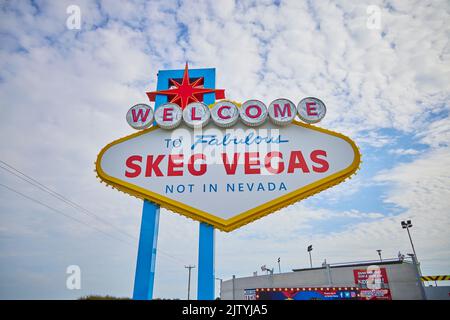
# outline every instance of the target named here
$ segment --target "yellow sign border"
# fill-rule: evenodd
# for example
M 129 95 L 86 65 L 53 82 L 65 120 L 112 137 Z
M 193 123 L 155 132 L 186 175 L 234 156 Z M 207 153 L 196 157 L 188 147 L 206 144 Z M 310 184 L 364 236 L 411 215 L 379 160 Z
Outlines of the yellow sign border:
M 186 216 L 190 218 L 210 224 L 223 231 L 229 232 L 280 209 L 306 198 L 340 183 L 354 174 L 359 168 L 361 161 L 361 155 L 358 148 L 354 142 L 345 135 L 312 125 L 295 121 L 291 124 L 328 134 L 340 138 L 348 142 L 351 146 L 354 152 L 354 158 L 352 164 L 347 168 L 287 194 L 251 209 L 244 212 L 230 219 L 225 220 L 200 210 L 124 181 L 107 175 L 102 169 L 100 165 L 103 154 L 112 146 L 139 136 L 161 128 L 155 126 L 124 137 L 107 144 L 99 153 L 95 165 L 98 176 L 101 180 L 112 187 L 136 197 L 154 202 L 167 209 Z

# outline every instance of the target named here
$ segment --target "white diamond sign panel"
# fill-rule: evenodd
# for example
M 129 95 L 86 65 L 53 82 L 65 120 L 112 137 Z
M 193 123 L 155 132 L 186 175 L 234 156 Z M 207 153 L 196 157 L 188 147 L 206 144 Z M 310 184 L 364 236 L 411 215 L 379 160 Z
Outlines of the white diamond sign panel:
M 353 141 L 341 134 L 310 125 L 297 122 L 281 127 L 267 121 L 261 127 L 253 128 L 240 123 L 229 129 L 221 128 L 210 124 L 203 128 L 192 129 L 183 124 L 175 130 L 168 131 L 157 127 L 150 128 L 115 141 L 103 148 L 98 157 L 96 165 L 98 176 L 105 182 L 123 191 L 144 199 L 157 203 L 163 207 L 200 221 L 208 223 L 224 231 L 230 231 L 254 220 L 341 182 L 353 174 L 358 169 L 360 162 L 360 153 Z

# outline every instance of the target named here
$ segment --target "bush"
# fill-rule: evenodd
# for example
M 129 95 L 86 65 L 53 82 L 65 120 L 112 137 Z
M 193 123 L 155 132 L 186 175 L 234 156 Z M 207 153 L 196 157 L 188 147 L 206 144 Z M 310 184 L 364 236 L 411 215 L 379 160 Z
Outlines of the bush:
M 130 298 L 126 297 L 117 297 L 106 295 L 107 296 L 95 295 L 86 295 L 88 296 L 83 296 L 78 299 L 79 300 L 130 300 Z

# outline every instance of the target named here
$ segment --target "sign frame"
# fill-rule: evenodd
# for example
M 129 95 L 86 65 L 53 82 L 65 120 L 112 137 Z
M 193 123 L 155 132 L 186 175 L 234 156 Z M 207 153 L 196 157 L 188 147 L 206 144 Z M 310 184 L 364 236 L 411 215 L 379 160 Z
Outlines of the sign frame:
M 163 130 L 156 126 L 149 128 L 118 139 L 106 145 L 99 153 L 95 164 L 97 175 L 102 181 L 116 189 L 141 199 L 157 203 L 164 208 L 188 217 L 195 220 L 209 224 L 223 231 L 227 232 L 231 231 L 274 212 L 336 185 L 351 177 L 359 169 L 361 162 L 361 153 L 355 143 L 348 137 L 340 133 L 294 120 L 291 125 L 295 125 L 337 137 L 344 140 L 350 144 L 354 153 L 354 159 L 350 166 L 340 171 L 291 192 L 239 214 L 230 219 L 226 220 L 212 215 L 203 211 L 182 203 L 124 181 L 110 176 L 103 171 L 100 165 L 103 154 L 112 146 L 156 130 Z

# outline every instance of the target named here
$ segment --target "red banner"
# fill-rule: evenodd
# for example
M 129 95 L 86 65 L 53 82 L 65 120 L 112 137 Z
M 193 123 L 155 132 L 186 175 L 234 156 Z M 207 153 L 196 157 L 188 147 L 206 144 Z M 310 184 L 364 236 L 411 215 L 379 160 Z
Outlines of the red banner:
M 388 284 L 388 278 L 387 273 L 385 268 L 380 268 L 376 265 L 370 266 L 366 269 L 353 269 L 355 283 L 361 288 L 360 295 L 362 299 L 373 300 L 390 300 L 392 299 Z
M 370 288 L 370 285 L 375 286 L 379 284 L 388 284 L 388 279 L 387 274 L 385 268 L 380 268 L 376 266 L 373 266 L 366 269 L 354 269 L 353 271 L 354 275 L 355 283 L 361 286 L 361 288 Z

